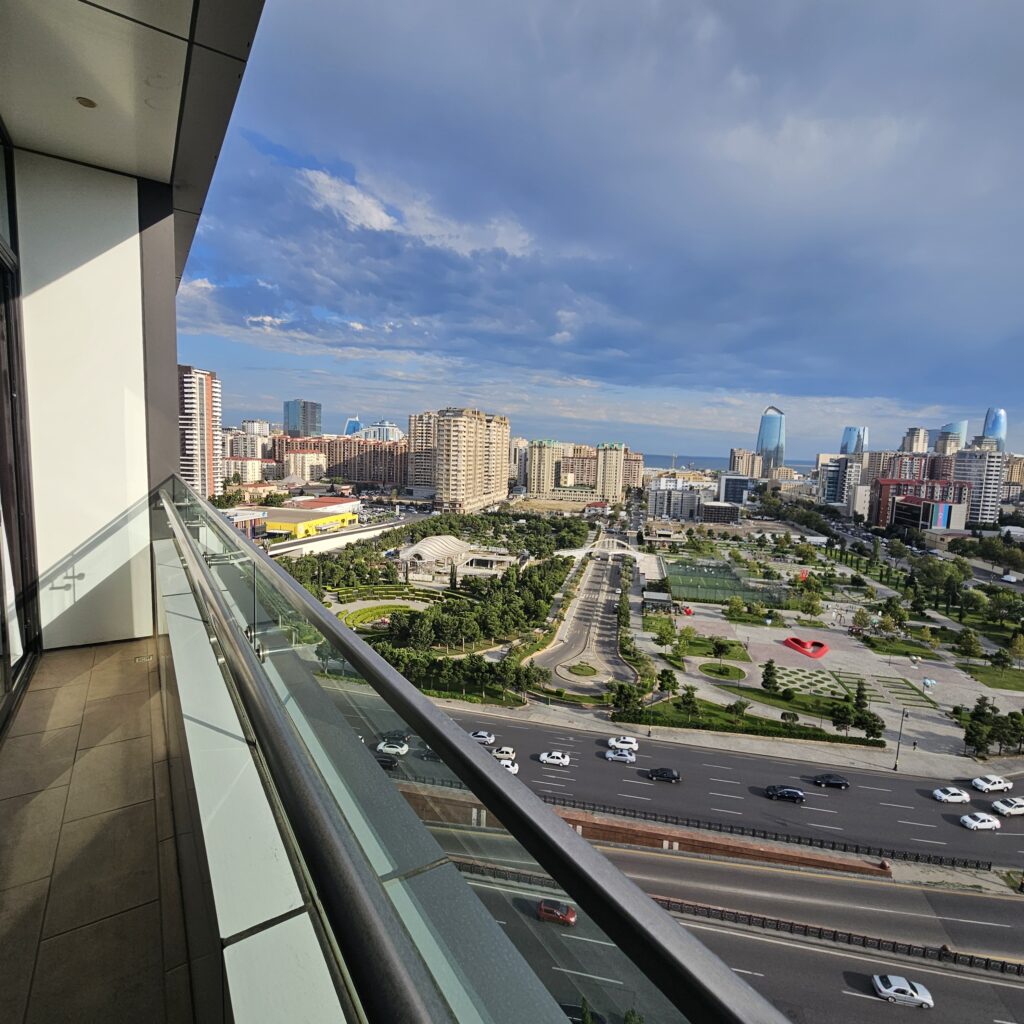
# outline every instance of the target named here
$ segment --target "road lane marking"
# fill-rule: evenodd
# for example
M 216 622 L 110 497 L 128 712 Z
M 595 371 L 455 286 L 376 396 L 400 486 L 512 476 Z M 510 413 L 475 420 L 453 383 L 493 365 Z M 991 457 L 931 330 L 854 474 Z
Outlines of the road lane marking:
M 933 828 L 937 828 L 938 826 L 934 824 L 922 823 L 906 820 L 898 819 L 898 823 L 921 827 Z
M 737 973 L 754 976 L 761 977 L 765 976 L 763 973 L 731 967 L 732 970 Z
M 814 807 L 802 806 L 802 810 L 808 812 L 827 813 L 831 813 L 835 814 L 839 811 L 832 809 L 820 808 Z
M 712 807 L 710 809 L 719 813 L 723 813 L 737 815 L 742 815 L 743 812 L 736 811 L 719 808 Z
M 556 786 L 560 788 L 564 788 L 565 783 L 557 782 L 553 780 L 543 780 L 543 784 L 547 786 Z
M 709 795 L 719 796 L 721 798 L 736 799 L 741 800 L 746 799 L 742 796 L 713 792 L 709 792 Z
M 843 827 L 830 826 L 817 823 L 809 823 L 811 827 L 816 827 L 831 830 L 843 831 Z
M 642 800 L 650 802 L 652 798 L 638 795 L 620 793 L 616 795 L 626 798 Z
M 623 985 L 622 981 L 616 979 L 612 979 L 560 967 L 553 967 L 552 970 L 564 973 L 587 978 L 610 984 Z
M 842 994 L 863 998 L 877 1000 L 878 996 L 855 992 L 848 990 L 842 990 Z
M 870 786 L 862 785 L 858 784 L 858 788 L 866 789 L 871 790 L 883 792 L 892 792 L 892 790 L 887 788 Z
M 637 784 L 647 786 L 653 786 L 656 784 L 653 782 L 630 779 L 622 779 L 621 782 L 628 784 Z
M 742 785 L 742 781 L 716 778 L 710 778 L 709 781 L 713 781 L 721 783 L 726 784 Z
M 577 935 L 567 934 L 563 934 L 561 937 L 568 940 L 581 941 L 613 947 L 616 945 L 608 940 L 600 940 Z
M 552 795 L 556 795 L 564 797 L 570 797 L 574 795 L 572 792 L 562 791 L 564 792 L 559 792 L 555 790 L 539 788 L 538 792 L 545 793 Z
M 909 840 L 932 845 L 947 845 L 947 843 L 943 841 L 932 841 L 915 837 L 910 837 Z
M 725 770 L 738 770 L 734 767 L 716 764 L 706 763 L 702 763 L 703 766 L 719 768 Z
M 879 806 L 884 806 L 903 809 L 914 809 L 913 805 L 903 805 L 892 803 L 880 802 Z

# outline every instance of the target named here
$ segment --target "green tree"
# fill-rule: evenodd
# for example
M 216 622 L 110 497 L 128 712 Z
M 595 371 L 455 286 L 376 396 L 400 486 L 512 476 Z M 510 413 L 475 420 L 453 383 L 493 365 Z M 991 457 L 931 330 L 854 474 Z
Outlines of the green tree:
M 729 653 L 731 646 L 730 641 L 718 636 L 712 636 L 710 640 L 712 651 L 712 656 L 717 658 L 720 665 L 725 655 Z
M 846 700 L 837 702 L 834 706 L 831 720 L 832 726 L 838 730 L 843 730 L 848 734 L 850 728 L 854 721 L 855 713 L 853 706 Z
M 741 597 L 737 596 L 729 597 L 726 609 L 726 617 L 733 618 L 743 615 L 745 611 L 745 604 Z
M 973 749 L 976 754 L 983 756 L 988 753 L 990 742 L 989 738 L 990 726 L 977 721 L 971 720 L 967 725 L 964 732 L 965 754 L 968 749 Z
M 971 628 L 964 628 L 960 633 L 953 647 L 955 652 L 966 658 L 969 662 L 973 659 L 983 657 L 983 650 L 980 641 L 976 633 Z
M 854 626 L 860 629 L 867 629 L 871 624 L 871 617 L 867 610 L 860 606 L 854 613 L 852 622 Z
M 940 645 L 939 639 L 934 635 L 929 627 L 926 626 L 921 629 L 919 637 L 922 643 L 931 648 L 937 650 Z
M 769 659 L 763 666 L 761 684 L 763 689 L 772 694 L 776 693 L 779 689 L 780 683 L 777 668 L 774 659 Z
M 822 610 L 822 603 L 815 595 L 808 595 L 801 600 L 800 610 L 804 614 L 814 618 L 821 614 Z
M 456 565 L 453 563 L 450 569 L 449 580 L 449 589 L 453 591 L 458 591 L 458 577 Z
M 669 694 L 673 694 L 678 691 L 679 685 L 675 672 L 668 668 L 664 668 L 659 672 L 657 678 L 659 691 Z
M 1023 660 L 1024 662 L 1024 633 L 1018 633 L 1011 641 L 1009 647 L 1009 653 L 1019 669 Z
M 645 1018 L 640 1012 L 632 1008 L 630 1008 L 625 1011 L 623 1018 L 623 1024 L 645 1024 Z
M 615 711 L 628 714 L 641 712 L 643 707 L 643 694 L 639 687 L 629 683 L 617 682 L 611 686 L 612 700 L 612 705 Z
M 781 712 L 780 717 L 781 721 L 791 727 L 797 723 L 799 719 L 798 713 L 786 710 Z
M 726 706 L 725 710 L 737 719 L 742 719 L 746 712 L 751 706 L 750 702 L 742 699 L 738 699 Z
M 867 739 L 878 739 L 883 735 L 884 729 L 884 721 L 880 716 L 873 712 L 866 710 L 857 713 L 853 723 L 856 728 L 863 730 Z
M 866 690 L 866 685 L 863 679 L 857 681 L 855 694 L 853 698 L 853 707 L 856 713 L 861 713 L 867 711 L 869 707 L 869 703 Z
M 594 1024 L 594 1019 L 593 1014 L 588 1002 L 585 997 L 581 997 L 580 1012 L 581 1024 Z
M 699 701 L 696 695 L 696 686 L 689 684 L 683 687 L 682 692 L 679 698 L 676 702 L 676 706 L 679 711 L 686 716 L 687 724 L 692 720 L 698 720 L 701 716 L 701 710 Z
M 1012 657 L 1009 651 L 1003 648 L 999 648 L 987 656 L 991 665 L 999 670 L 1001 674 L 1012 665 Z

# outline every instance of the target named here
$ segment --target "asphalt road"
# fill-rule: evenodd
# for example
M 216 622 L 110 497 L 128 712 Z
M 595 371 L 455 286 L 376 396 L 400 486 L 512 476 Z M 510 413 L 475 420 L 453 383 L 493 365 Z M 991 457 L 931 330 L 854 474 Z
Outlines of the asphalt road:
M 970 789 L 968 778 L 928 779 L 893 772 L 886 774 L 861 770 L 843 771 L 851 784 L 850 790 L 820 789 L 810 783 L 817 771 L 804 762 L 696 748 L 646 739 L 639 731 L 639 753 L 636 765 L 606 761 L 608 733 L 585 732 L 509 719 L 505 716 L 458 711 L 452 717 L 469 731 L 485 728 L 496 735 L 496 745 L 510 745 L 517 749 L 518 779 L 541 794 L 809 836 L 951 856 L 991 860 L 994 864 L 1017 867 L 1024 863 L 1024 817 L 1003 818 L 1000 831 L 972 832 L 959 825 L 959 817 L 970 810 L 988 810 L 997 795 L 987 796 Z M 360 693 L 339 695 L 339 705 L 357 730 L 367 737 L 401 724 L 397 717 L 369 698 L 366 711 L 360 709 Z M 453 777 L 443 764 L 421 762 L 412 750 L 399 771 L 407 777 Z M 800 786 L 807 795 L 803 805 L 766 799 L 763 787 L 772 783 Z M 934 787 L 956 784 L 971 792 L 971 805 L 940 804 L 930 796 Z M 651 767 L 673 767 L 681 773 L 682 784 L 651 783 L 643 773 Z M 540 764 L 539 752 L 561 749 L 571 755 L 569 768 L 556 768 Z
M 888 973 L 906 976 L 928 987 L 937 1004 L 928 1019 L 943 1024 L 1024 1024 L 1024 985 L 998 976 L 958 973 L 926 965 L 919 966 L 859 952 L 813 946 L 778 936 L 726 929 L 715 925 L 685 923 L 686 927 L 742 978 L 796 1024 L 863 1024 L 867 1022 L 904 1020 L 913 1010 L 885 1003 L 872 993 L 871 975 Z M 665 1024 L 683 1019 L 652 989 L 637 969 L 582 912 L 572 929 L 535 920 L 536 894 L 513 884 L 471 881 L 473 889 L 558 1001 L 578 1003 L 581 995 L 612 1024 L 621 1024 L 625 1010 L 632 1007 L 642 1012 L 648 1024 Z
M 587 568 L 578 594 L 567 614 L 567 620 L 559 632 L 559 639 L 552 647 L 533 658 L 536 664 L 553 670 L 562 664 L 567 667 L 583 660 L 599 671 L 595 677 L 580 677 L 578 689 L 583 689 L 588 682 L 600 681 L 602 685 L 610 679 L 631 682 L 634 674 L 620 657 L 617 647 L 617 596 L 614 590 L 619 587 L 621 571 L 618 561 L 597 557 Z M 555 685 L 572 687 L 568 680 L 559 677 Z
M 1024 922 L 1021 898 L 1007 893 L 1006 897 L 902 885 L 884 880 L 851 878 L 845 875 L 730 862 L 650 850 L 595 844 L 610 861 L 648 893 L 879 937 L 938 947 L 946 944 L 959 951 L 1002 959 L 1019 959 L 1024 949 Z M 526 852 L 508 833 L 453 826 L 438 826 L 431 830 L 447 853 L 530 872 L 541 870 Z

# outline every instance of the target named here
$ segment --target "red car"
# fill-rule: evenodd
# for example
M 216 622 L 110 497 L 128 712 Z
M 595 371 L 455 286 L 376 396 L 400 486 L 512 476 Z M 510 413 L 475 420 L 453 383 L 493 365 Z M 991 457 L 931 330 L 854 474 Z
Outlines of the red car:
M 576 910 L 571 906 L 562 902 L 551 900 L 541 900 L 538 904 L 537 913 L 538 919 L 570 926 L 575 925 L 577 918 Z
M 683 611 L 684 615 L 688 616 L 692 616 L 694 613 L 692 608 L 688 606 L 684 606 Z

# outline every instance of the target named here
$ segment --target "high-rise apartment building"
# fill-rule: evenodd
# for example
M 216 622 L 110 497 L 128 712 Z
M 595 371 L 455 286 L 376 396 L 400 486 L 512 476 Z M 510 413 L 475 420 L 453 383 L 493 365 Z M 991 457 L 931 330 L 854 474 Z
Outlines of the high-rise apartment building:
M 865 485 L 870 485 L 873 480 L 882 477 L 888 477 L 890 465 L 898 453 L 890 450 L 865 452 L 863 459 L 863 468 L 860 482 Z
M 989 449 L 972 447 L 958 451 L 954 457 L 953 479 L 969 484 L 971 489 L 967 521 L 972 524 L 991 524 L 999 522 L 999 511 L 1006 471 L 1006 458 L 1004 453 L 994 448 Z
M 871 483 L 870 502 L 870 520 L 872 524 L 884 528 L 892 521 L 893 503 L 897 497 L 914 497 L 933 502 L 952 504 L 967 504 L 971 498 L 972 487 L 970 481 L 900 478 L 877 478 Z
M 900 446 L 900 451 L 910 453 L 920 453 L 927 452 L 929 448 L 929 433 L 925 427 L 914 426 L 907 429 Z
M 312 449 L 298 449 L 286 453 L 284 461 L 284 469 L 285 477 L 296 477 L 305 481 L 315 481 L 326 475 L 327 459 L 323 452 Z
M 254 459 L 261 459 L 263 455 L 263 449 L 266 439 L 261 435 L 242 432 L 244 433 L 233 433 L 230 438 L 228 455 L 233 458 Z
M 435 492 L 435 465 L 437 441 L 437 413 L 432 411 L 409 415 L 407 436 L 408 446 L 408 460 L 407 483 L 416 497 L 429 497 Z
M 942 425 L 934 446 L 935 453 L 942 455 L 951 455 L 967 445 L 968 420 L 952 421 Z
M 406 438 L 396 441 L 380 441 L 354 436 L 343 436 L 329 439 L 324 444 L 323 449 L 327 463 L 326 476 L 341 478 L 345 481 L 372 485 L 388 489 L 406 487 L 408 476 L 408 444 Z
M 352 435 L 345 431 L 345 436 L 353 436 L 369 440 L 388 441 L 397 441 L 404 438 L 405 434 L 396 423 L 386 420 L 381 420 L 360 429 Z
M 507 468 L 510 428 L 508 417 L 488 414 L 476 409 L 448 408 L 436 413 L 436 447 L 434 472 L 435 506 L 440 511 L 470 513 L 507 499 Z
M 322 407 L 320 403 L 301 399 L 294 399 L 283 402 L 284 420 L 284 432 L 290 437 L 318 437 L 322 435 L 321 422 Z
M 529 442 L 527 493 L 532 496 L 548 495 L 553 492 L 558 482 L 557 469 L 560 460 L 557 442 L 550 440 L 534 440 Z M 596 480 L 596 461 L 595 463 L 595 482 Z
M 827 462 L 821 469 L 819 474 L 818 489 L 819 500 L 823 503 L 849 506 L 850 489 L 860 484 L 863 470 L 863 458 L 852 456 L 840 456 Z
M 776 406 L 768 406 L 764 411 L 761 417 L 755 448 L 762 461 L 762 473 L 771 476 L 772 471 L 784 465 L 785 459 L 785 414 Z
M 270 433 L 270 425 L 269 421 L 262 419 L 244 419 L 242 422 L 242 429 L 245 433 L 263 437 L 269 437 Z
M 558 462 L 557 477 L 559 486 L 580 486 L 595 487 L 597 480 L 597 458 L 596 454 L 592 456 L 563 456 Z
M 756 451 L 740 448 L 730 448 L 729 473 L 757 479 L 763 477 L 763 459 Z
M 529 446 L 529 441 L 524 437 L 514 437 L 510 440 L 509 455 L 509 479 L 513 486 L 522 487 L 527 487 L 527 473 Z
M 1007 428 L 1007 418 L 1005 409 L 1001 408 L 991 407 L 986 411 L 982 433 L 983 437 L 995 439 L 998 451 L 1005 451 Z
M 1006 467 L 1005 482 L 1008 483 L 1024 484 L 1024 456 L 1012 455 L 1008 455 L 1006 461 Z
M 215 372 L 178 364 L 179 429 L 179 464 L 181 476 L 192 488 L 205 497 L 222 494 L 223 490 L 223 466 L 221 384 Z
M 643 485 L 644 462 L 642 453 L 632 452 L 627 449 L 624 457 L 623 470 L 623 485 L 625 489 L 634 489 L 639 488 Z
M 862 455 L 868 448 L 869 430 L 867 426 L 845 426 L 843 433 L 839 453 L 841 455 Z
M 625 445 L 620 442 L 598 444 L 597 451 L 595 493 L 598 498 L 616 503 L 622 499 L 624 484 Z

